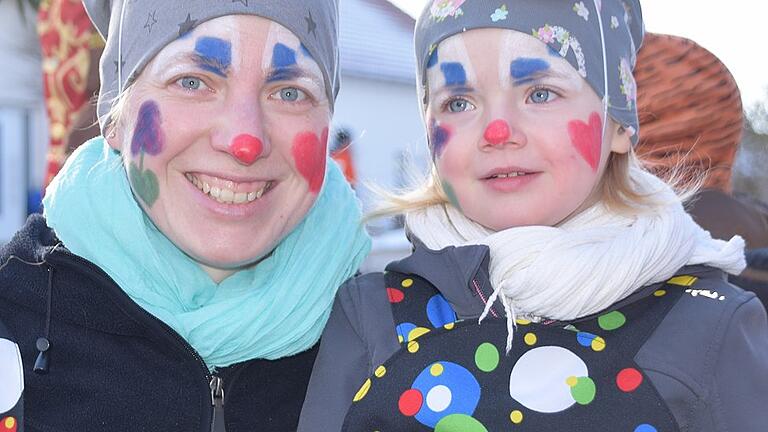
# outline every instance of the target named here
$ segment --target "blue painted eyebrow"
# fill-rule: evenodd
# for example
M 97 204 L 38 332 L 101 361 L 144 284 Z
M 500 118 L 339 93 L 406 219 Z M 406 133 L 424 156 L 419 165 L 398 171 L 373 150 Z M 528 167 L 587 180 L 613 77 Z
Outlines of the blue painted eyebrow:
M 196 42 L 194 55 L 193 59 L 196 64 L 203 69 L 223 77 L 227 77 L 227 72 L 231 64 L 231 42 L 222 39 L 213 37 L 200 37 Z
M 538 58 L 518 58 L 511 62 L 510 67 L 510 73 L 513 79 L 517 80 L 530 78 L 539 73 L 548 70 L 550 67 L 549 63 L 542 59 Z
M 446 63 L 442 63 L 440 67 L 445 79 L 445 83 L 446 87 L 451 86 L 462 86 L 466 85 L 467 78 L 465 70 L 462 64 L 457 62 L 448 62 Z
M 288 81 L 303 76 L 303 71 L 297 67 L 296 52 L 295 50 L 281 43 L 277 43 L 273 48 L 271 71 L 268 73 L 267 82 L 284 81 Z M 301 44 L 302 51 L 307 49 Z
M 269 72 L 266 81 L 270 83 L 278 81 L 288 81 L 297 79 L 306 75 L 300 68 L 296 67 L 280 67 L 282 68 L 273 69 Z
M 428 70 L 437 64 L 439 60 L 438 54 L 438 50 L 436 47 L 435 49 L 430 56 L 428 60 L 427 67 Z
M 272 67 L 274 69 L 286 68 L 297 64 L 296 57 L 296 51 L 281 43 L 277 43 L 273 48 Z

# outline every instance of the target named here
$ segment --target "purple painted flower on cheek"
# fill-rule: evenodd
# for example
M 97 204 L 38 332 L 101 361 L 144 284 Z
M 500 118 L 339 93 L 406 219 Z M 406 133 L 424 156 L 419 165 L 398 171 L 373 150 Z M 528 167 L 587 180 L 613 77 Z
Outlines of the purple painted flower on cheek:
M 434 157 L 438 158 L 441 156 L 444 149 L 451 136 L 451 131 L 445 126 L 441 125 L 433 119 L 430 123 L 430 140 L 429 140 Z
M 151 155 L 157 155 L 163 150 L 164 144 L 164 136 L 161 129 L 161 118 L 159 108 L 156 102 L 149 100 L 141 104 L 131 143 L 131 154 L 135 156 L 141 152 Z

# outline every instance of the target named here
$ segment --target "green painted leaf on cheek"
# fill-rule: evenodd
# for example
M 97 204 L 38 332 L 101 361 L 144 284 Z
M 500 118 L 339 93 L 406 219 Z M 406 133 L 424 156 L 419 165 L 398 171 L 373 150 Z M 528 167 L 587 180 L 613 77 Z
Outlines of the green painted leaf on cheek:
M 146 206 L 151 208 L 159 196 L 159 185 L 155 173 L 150 170 L 143 170 L 137 166 L 132 162 L 129 168 L 129 179 L 134 191 L 145 204 Z
M 451 204 L 459 210 L 461 209 L 458 199 L 453 188 L 446 180 L 441 181 L 442 187 L 446 194 Z

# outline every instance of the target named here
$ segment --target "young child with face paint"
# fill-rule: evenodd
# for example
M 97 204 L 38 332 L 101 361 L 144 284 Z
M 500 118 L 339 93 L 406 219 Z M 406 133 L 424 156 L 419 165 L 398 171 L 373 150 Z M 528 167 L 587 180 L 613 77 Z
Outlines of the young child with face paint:
M 162 2 L 85 0 L 88 13 L 107 42 L 100 69 L 102 85 L 98 105 L 103 136 L 80 146 L 47 190 L 44 216 L 32 217 L 0 255 L 0 429 L 14 431 L 295 431 L 322 328 L 327 321 L 337 288 L 356 272 L 371 243 L 361 226 L 359 204 L 339 169 L 327 156 L 328 129 L 338 88 L 337 9 L 336 1 L 262 0 L 213 2 L 205 0 Z
M 635 86 L 631 71 L 643 36 L 642 16 L 637 0 L 540 1 L 434 0 L 418 20 L 415 39 L 424 115 L 433 157 L 431 176 L 423 187 L 393 197 L 385 212 L 404 214 L 413 254 L 388 265 L 385 272 L 357 277 L 341 288 L 324 334 L 302 413 L 299 430 L 350 431 L 625 431 L 630 432 L 760 430 L 768 423 L 768 325 L 764 308 L 755 296 L 725 282 L 724 273 L 737 274 L 744 268 L 743 239 L 715 240 L 689 217 L 670 186 L 640 168 L 631 150 L 638 133 Z

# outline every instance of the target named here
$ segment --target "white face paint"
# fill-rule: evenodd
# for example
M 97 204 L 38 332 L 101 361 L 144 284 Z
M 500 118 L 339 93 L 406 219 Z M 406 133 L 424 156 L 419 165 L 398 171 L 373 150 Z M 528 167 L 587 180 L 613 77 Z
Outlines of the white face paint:
M 252 264 L 271 251 L 300 222 L 316 200 L 325 171 L 327 129 L 330 121 L 330 108 L 320 67 L 301 51 L 298 37 L 275 22 L 254 15 L 232 15 L 206 21 L 185 36 L 167 45 L 139 76 L 131 89 L 126 110 L 108 143 L 122 152 L 135 197 L 156 226 L 178 247 L 199 262 L 215 281 L 220 281 L 238 269 Z
M 434 150 L 436 168 L 447 194 L 466 216 L 494 230 L 527 225 L 556 225 L 594 199 L 592 195 L 602 176 L 611 146 L 603 145 L 603 106 L 595 92 L 569 63 L 539 40 L 529 35 L 507 29 L 476 29 L 449 37 L 439 45 L 436 58 L 428 70 L 429 90 L 425 116 L 430 129 L 430 142 Z
M 17 345 L 9 340 L 0 338 L 0 414 L 7 412 L 14 408 L 21 398 L 24 389 L 23 366 L 20 353 Z

